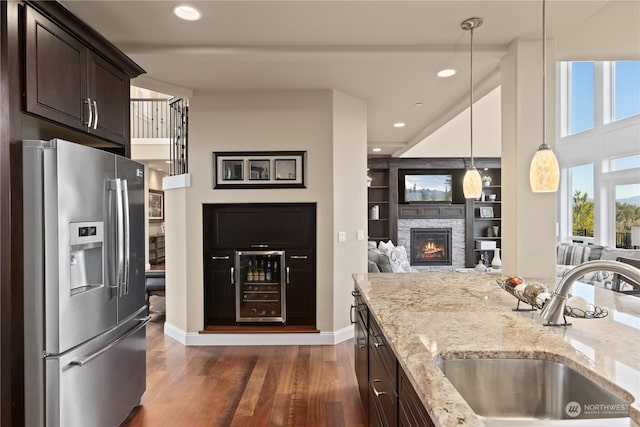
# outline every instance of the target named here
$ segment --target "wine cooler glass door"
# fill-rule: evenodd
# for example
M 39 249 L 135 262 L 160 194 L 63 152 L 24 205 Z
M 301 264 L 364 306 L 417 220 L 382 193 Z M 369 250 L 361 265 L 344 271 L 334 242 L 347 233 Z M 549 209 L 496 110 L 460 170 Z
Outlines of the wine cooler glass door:
M 285 251 L 235 251 L 236 317 L 236 322 L 273 322 L 286 323 L 285 266 Z

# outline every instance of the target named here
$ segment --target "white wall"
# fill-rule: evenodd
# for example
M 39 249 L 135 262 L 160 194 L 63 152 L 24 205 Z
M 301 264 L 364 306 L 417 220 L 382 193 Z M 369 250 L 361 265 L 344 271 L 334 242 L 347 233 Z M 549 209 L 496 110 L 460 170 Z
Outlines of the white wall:
M 173 200 L 174 191 L 178 200 L 184 195 L 185 210 L 167 208 L 167 275 L 179 283 L 167 294 L 167 299 L 177 291 L 176 303 L 167 302 L 167 322 L 186 332 L 195 332 L 203 329 L 202 203 L 317 202 L 317 327 L 322 331 L 334 331 L 348 326 L 348 307 L 344 303 L 334 304 L 334 297 L 343 298 L 346 292 L 345 272 L 363 272 L 365 268 L 366 243 L 348 245 L 349 250 L 336 256 L 335 229 L 342 226 L 352 236 L 356 226 L 366 230 L 366 185 L 364 180 L 366 165 L 366 130 L 366 111 L 362 103 L 350 97 L 327 90 L 305 91 L 232 91 L 198 92 L 190 99 L 189 150 L 190 188 L 165 191 L 167 203 Z M 213 190 L 213 151 L 272 151 L 277 150 L 307 150 L 306 189 L 273 189 Z M 176 249 L 187 255 L 174 262 L 186 262 L 186 269 L 181 265 L 175 266 L 185 277 L 174 277 L 171 255 Z M 173 212 L 181 223 L 183 237 L 168 232 L 173 228 L 169 215 Z M 348 209 L 342 208 L 346 199 L 352 201 Z M 362 177 L 360 185 L 354 179 L 355 175 Z M 348 157 L 348 169 L 343 166 Z
M 426 138 L 400 156 L 404 158 L 411 157 L 470 157 L 470 109 L 467 108 Z M 474 157 L 501 157 L 501 89 L 499 85 L 486 95 L 474 102 Z
M 334 331 L 343 328 L 350 324 L 349 313 L 352 302 L 351 292 L 353 288 L 352 274 L 367 272 L 367 209 L 366 177 L 367 157 L 367 108 L 363 101 L 338 92 L 334 92 L 333 130 L 333 165 L 334 221 L 333 238 L 335 242 L 340 231 L 346 231 L 346 241 L 334 244 L 334 269 L 333 274 L 334 290 L 333 299 L 334 315 L 333 323 Z M 362 232 L 362 240 L 357 240 L 358 229 Z
M 516 40 L 510 44 L 509 53 L 503 58 L 501 66 L 502 82 L 502 248 L 503 273 L 510 275 L 518 275 L 528 277 L 555 277 L 555 226 L 556 222 L 555 193 L 532 193 L 529 184 L 529 165 L 537 148 L 542 142 L 542 97 L 541 42 Z M 548 102 L 546 111 L 548 144 L 554 148 L 555 107 L 553 102 Z M 547 61 L 547 98 L 553 100 L 555 74 L 553 61 Z M 548 46 L 548 54 L 553 58 L 553 48 Z

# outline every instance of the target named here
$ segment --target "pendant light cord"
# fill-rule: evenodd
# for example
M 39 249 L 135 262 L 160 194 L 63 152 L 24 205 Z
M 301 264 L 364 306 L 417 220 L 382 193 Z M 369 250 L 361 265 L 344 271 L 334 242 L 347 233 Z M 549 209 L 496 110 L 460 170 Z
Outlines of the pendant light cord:
M 473 41 L 474 29 L 472 25 L 470 31 L 471 40 L 470 51 L 470 139 L 471 145 L 470 143 L 471 153 L 471 168 L 475 167 L 474 165 L 473 148 L 473 101 L 474 103 L 473 94 Z
M 542 51 L 543 55 L 542 62 L 542 90 L 543 94 L 542 111 L 542 147 L 547 148 L 546 137 L 546 105 L 547 101 L 546 96 L 546 31 L 546 1 L 542 0 L 542 30 L 543 34 L 542 45 Z

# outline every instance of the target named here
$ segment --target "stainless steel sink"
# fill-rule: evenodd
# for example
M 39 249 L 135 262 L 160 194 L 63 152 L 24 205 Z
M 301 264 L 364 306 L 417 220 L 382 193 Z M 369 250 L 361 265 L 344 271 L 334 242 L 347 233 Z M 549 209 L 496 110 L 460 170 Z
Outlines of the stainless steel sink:
M 481 417 L 487 426 L 617 426 L 629 426 L 628 401 L 597 384 L 566 365 L 542 359 L 442 359 L 437 362 L 439 368 L 477 415 Z

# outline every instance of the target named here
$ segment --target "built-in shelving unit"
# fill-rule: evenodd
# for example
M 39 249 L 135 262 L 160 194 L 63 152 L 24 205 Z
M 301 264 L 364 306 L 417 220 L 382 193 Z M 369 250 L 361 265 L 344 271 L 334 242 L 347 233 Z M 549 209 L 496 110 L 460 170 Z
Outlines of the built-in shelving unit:
M 391 209 L 390 202 L 390 185 L 396 185 L 391 183 L 388 161 L 385 159 L 371 159 L 369 163 L 368 174 L 369 181 L 368 186 L 368 232 L 369 240 L 378 242 L 383 241 L 393 240 L 390 216 Z
M 495 168 L 481 171 L 481 176 L 491 176 L 491 184 L 483 186 L 483 193 L 480 199 L 472 201 L 473 215 L 469 222 L 472 224 L 466 229 L 471 230 L 471 238 L 467 240 L 467 247 L 473 250 L 467 250 L 467 267 L 472 267 L 482 260 L 485 265 L 489 266 L 494 255 L 496 249 L 500 249 L 502 232 L 501 221 L 501 206 L 502 202 L 501 181 L 501 173 L 500 169 Z M 494 200 L 489 197 L 492 195 L 496 196 Z
M 494 249 L 480 249 L 478 242 L 495 242 L 496 248 L 501 248 L 502 233 L 501 220 L 502 211 L 501 158 L 475 158 L 475 165 L 483 176 L 491 176 L 491 182 L 482 188 L 485 194 L 484 200 L 464 200 L 461 188 L 456 187 L 452 203 L 442 204 L 399 203 L 399 188 L 403 171 L 439 171 L 453 174 L 454 182 L 461 183 L 464 171 L 470 164 L 470 158 L 409 158 L 369 157 L 367 176 L 371 178 L 368 190 L 368 235 L 370 241 L 392 240 L 395 244 L 398 240 L 398 219 L 412 219 L 435 218 L 442 219 L 465 218 L 465 267 L 474 267 L 482 257 L 490 263 L 493 256 Z M 371 208 L 378 206 L 378 219 L 371 219 Z M 485 212 L 491 207 L 492 217 L 481 217 L 481 211 Z M 489 194 L 495 194 L 495 200 L 489 200 Z M 492 227 L 498 227 L 496 236 Z

